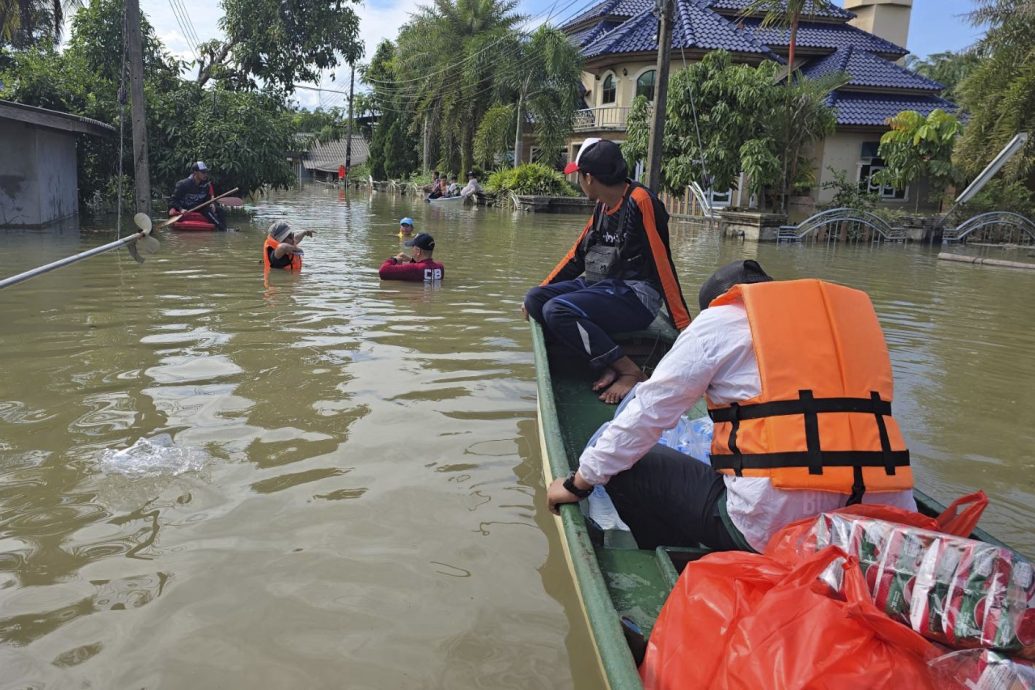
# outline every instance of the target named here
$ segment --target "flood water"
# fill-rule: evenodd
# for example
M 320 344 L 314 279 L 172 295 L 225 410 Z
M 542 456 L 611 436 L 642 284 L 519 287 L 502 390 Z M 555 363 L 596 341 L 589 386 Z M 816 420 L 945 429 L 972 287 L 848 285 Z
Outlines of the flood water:
M 576 216 L 516 215 L 495 210 L 431 207 L 398 197 L 308 187 L 253 204 L 254 219 L 233 218 L 233 234 L 163 234 L 161 253 L 137 266 L 124 251 L 102 255 L 0 292 L 0 688 L 590 688 L 599 686 L 591 647 L 544 500 L 535 416 L 535 388 L 529 334 L 517 311 L 524 291 L 543 277 L 570 245 L 585 220 Z M 981 487 L 993 498 L 982 526 L 1030 556 L 1035 555 L 1035 356 L 1035 273 L 936 261 L 934 249 L 912 246 L 774 246 L 719 240 L 710 233 L 673 226 L 673 252 L 691 304 L 701 281 L 721 262 L 756 257 L 777 278 L 819 276 L 869 291 L 885 328 L 896 376 L 896 415 L 910 442 L 921 488 L 944 501 Z M 379 282 L 377 266 L 400 249 L 397 220 L 406 214 L 435 236 L 447 276 L 440 286 Z M 112 239 L 112 232 L 7 231 L 0 269 L 3 277 Z M 299 276 L 276 271 L 265 285 L 259 259 L 265 226 L 282 217 L 318 232 L 305 242 L 305 268 Z M 140 439 L 169 448 L 140 454 Z

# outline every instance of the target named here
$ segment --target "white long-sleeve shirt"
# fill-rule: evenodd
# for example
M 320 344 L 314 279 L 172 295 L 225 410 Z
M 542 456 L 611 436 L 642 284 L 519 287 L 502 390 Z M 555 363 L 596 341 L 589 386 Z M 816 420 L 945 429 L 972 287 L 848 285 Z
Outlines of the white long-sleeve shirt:
M 741 303 L 707 308 L 683 331 L 647 381 L 637 385 L 636 395 L 614 419 L 593 445 L 581 454 L 579 472 L 590 484 L 605 484 L 613 476 L 629 468 L 656 444 L 664 431 L 675 426 L 680 417 L 704 395 L 717 404 L 738 402 L 757 396 L 761 391 L 761 382 L 746 311 Z M 774 488 L 768 478 L 724 476 L 727 491 L 726 506 L 730 520 L 755 551 L 762 551 L 774 533 L 789 523 L 844 506 L 848 497 L 837 493 L 808 490 L 786 490 Z M 911 490 L 880 493 L 868 492 L 863 495 L 863 503 L 879 503 L 917 510 Z

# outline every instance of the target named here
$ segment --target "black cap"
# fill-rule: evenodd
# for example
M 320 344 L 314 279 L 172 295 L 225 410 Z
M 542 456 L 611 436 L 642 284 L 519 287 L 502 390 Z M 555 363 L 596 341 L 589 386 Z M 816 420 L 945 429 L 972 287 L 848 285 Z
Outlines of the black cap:
M 624 179 L 627 175 L 628 170 L 624 157 L 618 144 L 609 140 L 594 138 L 584 140 L 574 162 L 567 164 L 564 170 L 564 174 L 571 174 L 576 170 L 596 176 L 612 179 Z
M 738 260 L 723 266 L 710 276 L 702 285 L 699 292 L 699 306 L 702 311 L 708 308 L 711 302 L 737 284 L 748 284 L 772 281 L 772 277 L 765 272 L 757 261 L 751 260 Z
M 411 239 L 404 242 L 404 245 L 408 247 L 417 247 L 429 251 L 433 251 L 435 248 L 435 240 L 429 233 L 420 233 Z

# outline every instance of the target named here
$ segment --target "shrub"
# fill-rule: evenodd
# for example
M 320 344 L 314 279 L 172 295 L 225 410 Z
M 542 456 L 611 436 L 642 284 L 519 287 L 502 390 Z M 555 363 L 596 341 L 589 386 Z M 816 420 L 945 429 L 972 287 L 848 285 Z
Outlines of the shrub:
M 537 163 L 527 163 L 514 168 L 497 170 L 490 175 L 486 184 L 487 191 L 496 192 L 508 192 L 521 195 L 558 196 L 576 196 L 577 192 L 561 173 L 547 166 Z

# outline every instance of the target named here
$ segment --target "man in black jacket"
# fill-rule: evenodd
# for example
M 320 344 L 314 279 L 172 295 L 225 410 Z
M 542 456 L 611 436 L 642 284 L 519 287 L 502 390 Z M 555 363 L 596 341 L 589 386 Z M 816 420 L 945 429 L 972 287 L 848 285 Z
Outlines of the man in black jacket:
M 183 211 L 193 208 L 215 196 L 213 186 L 208 177 L 208 169 L 204 161 L 196 161 L 191 168 L 191 175 L 177 183 L 170 202 L 170 210 Z M 220 230 L 226 230 L 226 223 L 216 202 L 197 211 L 216 226 Z

